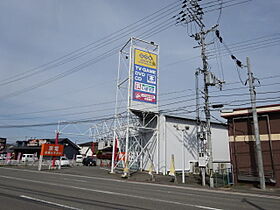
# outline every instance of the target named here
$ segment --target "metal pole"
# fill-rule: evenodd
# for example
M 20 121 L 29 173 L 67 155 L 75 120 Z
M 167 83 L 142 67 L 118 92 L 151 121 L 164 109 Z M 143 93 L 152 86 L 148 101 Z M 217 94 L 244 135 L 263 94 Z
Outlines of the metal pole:
M 112 154 L 111 169 L 110 173 L 114 173 L 115 163 L 115 153 L 116 141 L 117 136 L 116 133 L 117 124 L 118 110 L 118 98 L 119 90 L 120 74 L 121 52 L 119 52 L 119 60 L 118 64 L 117 81 L 117 85 L 115 101 L 115 113 L 114 126 L 113 143 Z
M 159 124 L 160 118 L 159 120 L 159 116 L 158 114 L 156 118 L 157 120 L 157 129 L 156 133 L 157 132 L 156 136 L 157 140 L 156 138 L 157 150 L 157 154 L 156 152 L 157 157 L 157 161 L 156 174 L 159 174 L 160 156 L 160 151 L 159 136 L 159 126 L 160 128 Z
M 164 143 L 163 143 L 164 159 L 164 170 L 163 174 L 164 173 L 163 175 L 167 175 L 167 145 L 166 130 L 166 117 L 165 115 L 161 115 L 163 116 L 163 139 Z
M 181 133 L 182 137 L 181 135 L 182 138 L 182 183 L 185 183 L 185 157 L 184 142 L 184 129 L 181 130 L 182 134 Z
M 202 183 L 202 186 L 205 186 L 206 185 L 205 174 L 205 167 L 201 167 Z
M 251 71 L 250 62 L 248 57 L 246 57 L 247 68 L 248 72 L 249 88 L 251 101 L 252 111 L 254 125 L 255 143 L 257 157 L 258 171 L 260 182 L 260 188 L 264 190 L 266 189 L 265 182 L 264 172 L 263 163 L 262 152 L 260 139 L 259 130 L 257 113 L 256 106 L 256 93 L 253 78 L 253 74 Z
M 161 156 L 160 149 L 160 137 L 161 139 L 160 130 L 160 114 L 158 114 L 157 119 L 157 174 L 159 174 L 160 168 L 160 154 Z M 156 110 L 158 113 L 159 109 L 159 88 L 158 88 L 160 84 L 159 85 L 160 72 L 159 68 L 160 64 L 160 59 L 158 55 L 157 57 L 157 66 L 156 64 L 157 70 L 157 97 L 156 95 L 157 103 L 157 108 Z M 159 55 L 159 47 L 157 44 L 157 52 Z
M 129 136 L 130 130 L 130 118 L 131 94 L 131 81 L 132 75 L 131 77 L 132 70 L 132 66 L 133 50 L 134 50 L 133 43 L 133 38 L 131 38 L 130 42 L 130 55 L 129 66 L 128 83 L 128 89 L 127 106 L 127 123 L 126 136 L 125 153 L 125 163 L 124 172 L 123 176 L 128 176 L 128 170 L 129 172 L 128 163 L 128 156 L 129 144 L 129 140 L 130 134 Z
M 274 158 L 273 151 L 272 142 L 271 133 L 271 129 L 269 115 L 265 115 L 266 119 L 267 126 L 268 132 L 269 144 L 270 150 L 271 164 L 273 172 L 273 178 L 275 179 L 276 176 L 275 171 L 275 167 Z
M 55 142 L 56 146 L 58 144 L 59 134 L 58 130 L 57 132 L 56 130 L 56 135 Z M 52 168 L 55 168 L 55 164 L 56 158 L 54 155 L 52 163 Z

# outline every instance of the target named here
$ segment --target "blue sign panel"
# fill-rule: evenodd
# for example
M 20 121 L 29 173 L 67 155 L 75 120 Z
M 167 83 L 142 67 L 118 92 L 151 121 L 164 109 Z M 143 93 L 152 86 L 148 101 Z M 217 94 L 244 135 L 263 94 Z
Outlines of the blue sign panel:
M 137 49 L 135 49 L 135 61 L 133 67 L 133 100 L 143 102 L 155 104 L 157 103 L 157 55 L 144 51 Z M 143 65 L 138 65 L 141 64 Z M 153 67 L 155 68 L 150 68 Z

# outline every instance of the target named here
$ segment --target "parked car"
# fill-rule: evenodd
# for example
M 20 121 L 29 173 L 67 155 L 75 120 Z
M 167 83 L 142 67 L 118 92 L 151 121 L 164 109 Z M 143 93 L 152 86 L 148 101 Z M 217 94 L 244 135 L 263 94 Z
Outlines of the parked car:
M 6 158 L 6 154 L 0 154 L 0 160 L 5 160 Z
M 82 156 L 84 155 L 77 155 L 76 158 L 76 163 L 78 163 L 78 164 L 83 162 L 84 157 Z
M 94 157 L 86 157 L 87 158 L 84 158 L 82 163 L 84 164 L 82 165 L 89 166 L 96 166 L 96 158 Z
M 59 165 L 59 161 L 61 161 L 61 166 L 70 166 L 70 162 L 69 159 L 65 157 L 60 157 L 62 158 L 58 159 L 55 161 L 55 165 Z
M 23 162 L 29 162 L 38 160 L 38 158 L 33 154 L 23 154 L 21 160 Z

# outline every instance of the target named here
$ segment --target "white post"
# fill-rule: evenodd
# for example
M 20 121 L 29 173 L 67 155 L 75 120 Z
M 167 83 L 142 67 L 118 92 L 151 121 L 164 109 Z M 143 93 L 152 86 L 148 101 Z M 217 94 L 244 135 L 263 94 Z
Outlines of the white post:
M 164 175 L 167 175 L 167 147 L 166 149 L 167 145 L 166 130 L 166 117 L 167 116 L 163 115 L 163 135 L 164 145 L 163 143 L 164 149 L 163 147 L 164 151 Z
M 180 127 L 178 124 L 173 126 L 175 127 L 177 131 L 181 131 L 181 135 L 182 147 L 182 183 L 185 183 L 185 155 L 184 140 L 184 132 L 188 130 L 189 130 L 189 126 L 184 126 L 182 129 L 182 124 Z
M 157 119 L 157 134 L 156 136 L 157 140 L 156 144 L 157 142 L 157 161 L 156 174 L 159 174 L 160 157 L 160 152 L 159 137 L 159 127 L 160 129 L 159 123 L 160 119 L 158 114 Z
M 182 183 L 185 183 L 185 156 L 184 141 L 184 129 L 181 130 L 182 134 Z
M 38 171 L 41 171 L 42 165 L 43 155 L 40 155 L 38 169 Z
M 60 155 L 59 160 L 59 164 L 58 169 L 61 169 L 61 159 L 62 157 Z
M 202 186 L 205 186 L 206 185 L 205 176 L 205 170 L 206 168 L 205 167 L 201 167 L 202 179 Z

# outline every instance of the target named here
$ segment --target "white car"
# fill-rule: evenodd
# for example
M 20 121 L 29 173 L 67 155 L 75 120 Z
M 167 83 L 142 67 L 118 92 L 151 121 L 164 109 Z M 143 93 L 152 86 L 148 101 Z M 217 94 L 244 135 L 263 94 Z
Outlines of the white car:
M 6 154 L 0 154 L 0 160 L 5 160 L 6 158 Z
M 76 163 L 82 164 L 84 158 L 83 155 L 77 155 L 76 158 Z
M 33 154 L 23 154 L 21 160 L 23 162 L 30 162 L 38 160 L 38 158 Z
M 61 158 L 56 160 L 55 163 L 55 165 L 59 165 L 59 161 L 61 161 L 61 166 L 70 166 L 70 162 L 69 159 L 68 159 L 65 157 L 61 157 Z

